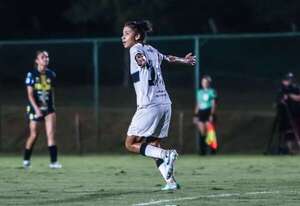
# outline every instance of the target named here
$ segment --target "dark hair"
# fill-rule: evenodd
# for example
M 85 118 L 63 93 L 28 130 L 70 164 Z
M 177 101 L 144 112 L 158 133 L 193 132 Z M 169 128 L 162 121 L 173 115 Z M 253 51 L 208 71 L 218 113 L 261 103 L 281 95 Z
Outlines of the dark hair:
M 293 81 L 295 78 L 294 74 L 292 72 L 288 72 L 290 73 L 285 74 L 282 79 L 282 80 Z
M 49 51 L 43 50 L 37 50 L 36 53 L 34 61 L 34 68 L 37 68 L 38 66 L 36 62 L 36 58 L 41 54 L 45 52 L 49 53 L 47 52 Z
M 125 23 L 124 28 L 125 26 L 129 27 L 137 33 L 140 34 L 140 41 L 144 41 L 148 33 L 152 32 L 152 25 L 150 21 L 146 20 L 141 20 L 143 21 L 129 21 Z
M 212 83 L 212 79 L 211 76 L 207 75 L 203 75 L 202 79 L 206 79 L 209 83 L 210 85 Z

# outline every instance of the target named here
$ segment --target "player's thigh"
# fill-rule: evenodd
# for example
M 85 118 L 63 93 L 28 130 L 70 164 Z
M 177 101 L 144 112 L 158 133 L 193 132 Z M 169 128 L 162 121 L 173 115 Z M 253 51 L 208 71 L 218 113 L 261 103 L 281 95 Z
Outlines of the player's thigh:
M 160 107 L 160 111 L 159 122 L 156 126 L 155 131 L 153 135 L 154 136 L 160 138 L 164 138 L 168 136 L 169 129 L 171 120 L 171 113 L 172 115 L 171 105 L 163 105 Z
M 138 110 L 137 111 L 134 116 L 132 120 L 133 123 L 140 125 L 140 127 L 146 127 L 160 115 L 160 108 L 157 106 L 152 106 L 150 107 L 149 107 Z
M 153 106 L 145 108 L 139 109 L 138 109 L 134 115 L 131 122 L 126 135 L 131 136 L 148 137 L 153 135 L 156 128 L 160 120 L 160 108 L 157 106 Z
M 205 134 L 206 132 L 206 126 L 205 122 L 203 122 L 199 121 L 197 124 L 197 126 L 199 130 L 202 134 Z
M 131 145 L 137 143 L 142 143 L 144 141 L 144 137 L 134 136 L 130 136 L 128 135 L 125 140 L 125 144 L 127 145 Z
M 30 136 L 35 137 L 37 137 L 39 132 L 40 126 L 41 123 L 37 121 L 34 121 L 30 120 L 29 123 L 29 128 Z
M 56 113 L 54 112 L 52 113 L 51 113 L 45 116 L 45 125 L 46 133 L 49 135 L 54 135 L 56 131 Z

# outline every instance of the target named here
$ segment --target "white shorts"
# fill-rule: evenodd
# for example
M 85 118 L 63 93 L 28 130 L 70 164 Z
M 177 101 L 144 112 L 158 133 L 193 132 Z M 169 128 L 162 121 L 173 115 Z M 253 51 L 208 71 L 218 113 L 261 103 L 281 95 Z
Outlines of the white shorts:
M 163 138 L 168 136 L 169 127 L 171 118 L 171 104 L 165 104 L 161 105 L 151 105 L 144 107 L 138 108 L 133 117 L 130 125 L 128 129 L 127 135 L 129 136 L 148 137 L 152 137 Z

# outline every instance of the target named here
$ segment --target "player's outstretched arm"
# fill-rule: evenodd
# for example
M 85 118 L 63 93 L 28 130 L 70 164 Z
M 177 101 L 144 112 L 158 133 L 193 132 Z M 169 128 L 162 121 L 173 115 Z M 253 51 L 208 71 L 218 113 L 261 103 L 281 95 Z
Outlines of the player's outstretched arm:
M 191 54 L 193 53 L 188 53 L 184 58 L 171 55 L 167 55 L 165 56 L 165 60 L 166 60 L 171 63 L 175 63 L 189 65 L 194 66 L 196 63 L 196 57 Z

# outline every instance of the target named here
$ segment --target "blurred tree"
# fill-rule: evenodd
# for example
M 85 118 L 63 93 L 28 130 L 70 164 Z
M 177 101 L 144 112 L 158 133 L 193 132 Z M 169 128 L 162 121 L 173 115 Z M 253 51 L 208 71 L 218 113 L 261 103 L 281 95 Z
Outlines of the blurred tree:
M 130 0 L 126 1 L 122 0 L 77 0 L 70 4 L 70 8 L 65 11 L 64 15 L 67 20 L 73 24 L 87 25 L 90 24 L 99 24 L 100 21 L 102 24 L 106 25 L 106 29 L 116 33 L 120 33 L 122 26 L 126 21 L 134 19 L 148 19 L 152 20 L 156 19 L 156 14 L 161 12 L 167 8 L 168 4 L 171 0 L 167 0 L 163 1 L 159 0 L 152 0 L 150 4 L 148 0 Z
M 7 36 L 10 34 L 11 35 L 15 35 L 17 28 L 18 20 L 18 16 L 16 11 L 13 7 L 17 5 L 17 1 L 16 0 L 12 0 L 10 1 L 1 1 L 0 4 L 0 24 L 2 29 L 1 30 L 2 35 Z
M 121 29 L 124 22 L 131 19 L 148 19 L 153 22 L 155 34 L 188 34 L 211 33 L 216 27 L 219 33 L 270 32 L 286 31 L 295 30 L 300 22 L 300 17 L 298 14 L 300 7 L 300 0 L 200 0 L 191 0 L 187 1 L 177 0 L 66 0 L 62 1 L 54 0 L 47 2 L 47 7 L 41 7 L 41 4 L 34 1 L 2 0 L 0 3 L 0 23 L 3 29 L 1 30 L 0 37 L 5 38 L 43 37 L 43 35 L 57 37 L 58 34 L 65 37 L 94 36 L 110 36 L 120 34 Z
M 122 27 L 126 21 L 136 19 L 155 19 L 155 14 L 167 8 L 168 1 L 152 0 L 150 5 L 148 0 L 131 0 L 127 1 L 117 0 L 76 0 L 71 6 L 64 14 L 69 21 L 74 24 L 81 24 L 85 25 L 92 24 L 98 24 L 98 22 L 104 22 L 105 30 L 109 30 L 114 33 L 121 33 Z M 128 87 L 129 71 L 127 62 L 129 57 L 126 50 L 124 53 L 124 58 L 125 66 L 123 72 L 123 86 Z M 89 32 L 86 27 L 84 32 Z
M 290 0 L 261 0 L 244 0 L 249 7 L 252 8 L 252 21 L 254 22 L 255 26 L 259 28 L 264 31 L 274 31 L 274 28 L 276 28 L 275 31 L 286 31 L 291 28 L 292 25 L 296 25 L 299 20 L 298 14 L 300 7 L 300 1 Z

